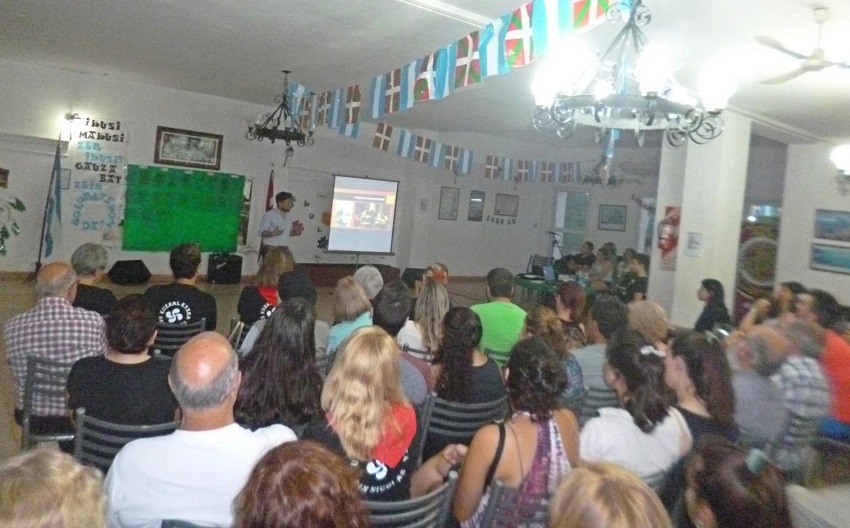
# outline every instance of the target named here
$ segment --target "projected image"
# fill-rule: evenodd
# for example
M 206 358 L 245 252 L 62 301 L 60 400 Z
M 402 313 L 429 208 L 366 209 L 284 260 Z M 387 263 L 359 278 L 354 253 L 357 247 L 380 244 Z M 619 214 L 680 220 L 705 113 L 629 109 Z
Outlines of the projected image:
M 337 176 L 335 180 L 331 216 L 331 228 L 329 236 L 329 251 L 375 252 L 391 252 L 393 229 L 398 183 L 393 181 Z

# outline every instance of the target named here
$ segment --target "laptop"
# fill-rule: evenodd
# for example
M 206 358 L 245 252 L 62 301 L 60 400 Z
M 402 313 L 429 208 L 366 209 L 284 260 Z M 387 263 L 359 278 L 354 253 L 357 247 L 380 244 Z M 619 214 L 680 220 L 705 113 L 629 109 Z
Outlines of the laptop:
M 555 281 L 557 280 L 554 269 L 553 265 L 546 265 L 542 266 L 543 276 L 545 281 Z

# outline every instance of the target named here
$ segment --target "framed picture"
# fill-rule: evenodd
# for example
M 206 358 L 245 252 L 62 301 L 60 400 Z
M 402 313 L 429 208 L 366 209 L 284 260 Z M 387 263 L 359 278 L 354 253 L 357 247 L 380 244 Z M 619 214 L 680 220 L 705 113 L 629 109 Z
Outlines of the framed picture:
M 468 221 L 474 221 L 481 222 L 483 219 L 483 215 L 485 199 L 485 192 L 473 190 L 474 191 L 470 191 L 470 195 L 468 213 Z
M 811 245 L 810 264 L 810 269 L 849 274 L 850 274 L 850 247 L 837 246 L 815 243 Z
M 598 230 L 621 231 L 625 231 L 627 207 L 618 205 L 599 205 Z
M 458 212 L 460 188 L 445 187 L 441 187 L 439 206 L 438 218 L 442 220 L 457 220 Z
M 501 216 L 517 217 L 518 205 L 518 195 L 496 194 L 495 214 Z
M 841 242 L 850 243 L 850 212 L 818 209 L 815 214 L 815 227 L 814 238 Z
M 159 126 L 157 129 L 154 162 L 160 164 L 198 168 L 216 171 L 220 169 L 223 137 L 224 136 L 193 131 L 177 129 Z

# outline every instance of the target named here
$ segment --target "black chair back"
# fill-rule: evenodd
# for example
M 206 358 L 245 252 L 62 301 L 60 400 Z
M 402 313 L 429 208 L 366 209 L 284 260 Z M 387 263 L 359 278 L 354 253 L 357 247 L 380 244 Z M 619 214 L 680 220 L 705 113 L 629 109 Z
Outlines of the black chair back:
M 476 432 L 483 426 L 506 419 L 508 412 L 508 405 L 506 396 L 490 402 L 469 404 L 453 402 L 440 398 L 433 392 L 426 399 L 422 407 L 422 421 L 424 434 L 420 443 L 420 452 L 417 457 L 421 459 L 428 437 L 439 437 L 444 444 L 457 443 L 468 445 Z M 445 446 L 436 446 L 433 450 L 440 449 Z
M 369 513 L 370 525 L 374 527 L 395 528 L 444 528 L 449 517 L 451 501 L 457 481 L 457 472 L 451 471 L 446 481 L 440 487 L 421 497 L 403 501 L 384 502 L 376 501 L 363 501 Z
M 68 441 L 74 438 L 73 430 L 63 433 L 36 433 L 32 431 L 32 420 L 35 403 L 44 399 L 57 398 L 65 401 L 67 379 L 73 363 L 53 361 L 30 355 L 27 359 L 26 375 L 23 400 L 22 417 L 22 430 L 21 445 L 22 449 L 26 449 L 39 442 L 60 441 Z
M 581 413 L 579 421 L 582 427 L 590 419 L 599 416 L 599 409 L 607 407 L 612 407 L 616 408 L 620 406 L 618 397 L 615 391 L 607 388 L 603 389 L 590 387 L 587 390 L 582 401 Z

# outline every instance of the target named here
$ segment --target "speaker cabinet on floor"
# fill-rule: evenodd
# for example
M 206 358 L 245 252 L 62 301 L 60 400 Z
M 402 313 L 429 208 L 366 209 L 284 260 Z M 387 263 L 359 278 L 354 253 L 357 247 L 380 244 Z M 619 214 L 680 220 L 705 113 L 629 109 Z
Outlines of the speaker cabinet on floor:
M 121 285 L 138 285 L 147 283 L 151 276 L 150 272 L 142 260 L 121 260 L 114 263 L 108 274 L 111 282 Z

